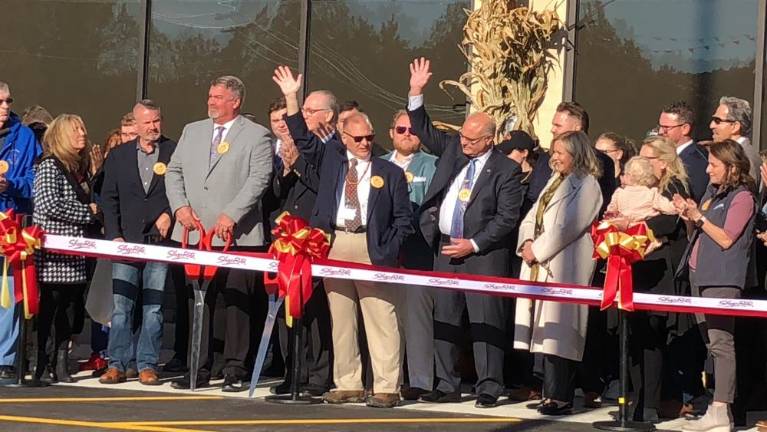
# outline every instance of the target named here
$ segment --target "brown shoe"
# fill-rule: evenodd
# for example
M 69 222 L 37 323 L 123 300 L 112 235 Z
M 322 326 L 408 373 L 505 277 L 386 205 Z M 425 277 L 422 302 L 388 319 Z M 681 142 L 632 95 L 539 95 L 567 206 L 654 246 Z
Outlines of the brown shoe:
M 400 397 L 398 393 L 376 393 L 375 395 L 368 397 L 366 401 L 366 405 L 370 407 L 383 408 L 390 408 L 398 406 L 400 401 Z
M 364 391 L 353 391 L 334 390 L 327 392 L 323 395 L 323 399 L 325 403 L 333 404 L 354 403 L 360 403 L 364 402 Z
M 116 368 L 110 367 L 99 379 L 100 384 L 116 384 L 121 383 L 126 381 L 126 376 L 124 372 L 120 371 Z
M 542 400 L 542 394 L 540 390 L 535 389 L 527 387 L 520 387 L 522 388 L 512 389 L 509 393 L 509 399 L 515 401 L 522 402 L 534 400 Z
M 157 374 L 155 370 L 150 368 L 147 368 L 142 370 L 139 374 L 139 382 L 144 385 L 160 385 L 161 383 Z
M 597 392 L 588 392 L 584 394 L 584 404 L 583 402 L 584 407 L 593 409 L 597 408 L 601 408 L 602 404 L 601 401 L 596 400 L 601 396 Z

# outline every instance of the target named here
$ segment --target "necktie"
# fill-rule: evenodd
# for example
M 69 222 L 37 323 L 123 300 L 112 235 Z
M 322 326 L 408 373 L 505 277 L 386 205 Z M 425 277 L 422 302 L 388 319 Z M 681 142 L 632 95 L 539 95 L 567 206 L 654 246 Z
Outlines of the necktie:
M 216 126 L 214 136 L 211 143 L 210 152 L 209 163 L 209 167 L 211 166 L 217 155 L 218 151 L 218 145 L 222 142 L 223 133 L 225 129 L 223 126 Z
M 467 171 L 458 194 L 453 213 L 450 234 L 452 238 L 463 239 L 464 221 L 464 214 L 471 194 L 477 159 L 471 159 L 469 163 Z
M 345 219 L 345 226 L 348 231 L 355 231 L 362 226 L 361 217 L 361 208 L 357 191 L 357 186 L 359 182 L 358 174 L 356 168 L 358 161 L 356 158 L 350 160 L 350 166 L 345 179 L 345 207 L 349 209 L 354 209 L 355 214 L 353 219 Z

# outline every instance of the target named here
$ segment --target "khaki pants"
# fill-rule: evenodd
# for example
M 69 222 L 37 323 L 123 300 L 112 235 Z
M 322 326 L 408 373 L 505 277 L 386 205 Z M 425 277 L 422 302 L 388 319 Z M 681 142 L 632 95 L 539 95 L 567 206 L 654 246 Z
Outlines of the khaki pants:
M 331 314 L 334 357 L 334 380 L 337 390 L 348 391 L 360 391 L 364 389 L 362 381 L 362 366 L 358 340 L 357 307 L 360 305 L 364 321 L 374 377 L 374 393 L 399 393 L 401 370 L 401 359 L 400 336 L 395 306 L 397 299 L 397 290 L 392 286 L 379 285 L 374 282 L 332 279 L 328 278 L 324 282 Z M 360 263 L 370 264 L 365 233 L 353 234 L 338 230 L 328 258 Z

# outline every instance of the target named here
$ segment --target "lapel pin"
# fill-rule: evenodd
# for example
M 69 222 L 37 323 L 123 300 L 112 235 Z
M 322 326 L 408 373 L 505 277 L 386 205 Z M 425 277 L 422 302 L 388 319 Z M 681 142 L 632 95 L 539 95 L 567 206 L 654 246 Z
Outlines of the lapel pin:
M 161 176 L 165 174 L 167 170 L 167 165 L 161 162 L 158 162 L 153 165 L 153 171 L 156 175 Z

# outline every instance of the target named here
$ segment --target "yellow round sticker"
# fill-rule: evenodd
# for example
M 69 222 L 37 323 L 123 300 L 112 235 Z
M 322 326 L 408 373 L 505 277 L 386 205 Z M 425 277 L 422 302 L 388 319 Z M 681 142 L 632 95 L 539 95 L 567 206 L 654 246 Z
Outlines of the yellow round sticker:
M 4 160 L 0 160 L 0 175 L 2 175 L 8 172 L 9 168 L 9 164 L 8 162 Z
M 459 200 L 463 201 L 464 202 L 468 201 L 471 195 L 471 191 L 465 188 L 460 190 L 458 196 Z
M 384 181 L 382 177 L 378 176 L 373 176 L 370 182 L 371 186 L 376 187 L 374 188 L 379 188 L 383 187 L 384 183 Z
M 702 205 L 700 210 L 707 211 L 711 203 L 711 199 L 707 199 Z
M 161 176 L 165 174 L 167 169 L 167 165 L 161 162 L 158 162 L 153 165 L 153 171 L 156 175 L 160 175 Z
M 219 155 L 223 155 L 225 153 L 229 151 L 229 143 L 225 141 L 223 142 L 221 142 L 217 147 L 217 152 Z
M 408 172 L 405 173 L 406 179 L 408 183 L 412 183 L 414 178 L 414 177 L 413 173 L 408 171 Z

